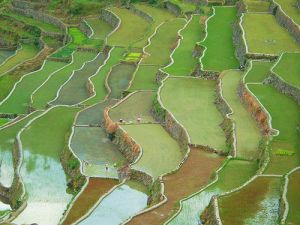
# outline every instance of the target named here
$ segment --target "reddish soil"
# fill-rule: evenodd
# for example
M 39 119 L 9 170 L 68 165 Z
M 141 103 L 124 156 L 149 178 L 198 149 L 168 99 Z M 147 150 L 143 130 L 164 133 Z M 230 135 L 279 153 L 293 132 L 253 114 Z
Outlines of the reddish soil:
M 212 153 L 209 153 L 198 149 L 192 148 L 190 155 L 188 158 L 179 170 L 173 174 L 168 175 L 164 177 L 165 190 L 165 194 L 169 200 L 166 203 L 155 209 L 146 213 L 137 216 L 132 219 L 128 224 L 151 225 L 161 224 L 169 218 L 177 211 L 179 206 L 178 201 L 198 191 L 203 187 L 209 183 L 212 173 L 221 165 L 224 158 L 218 156 Z
M 69 212 L 66 218 L 62 224 L 63 225 L 69 225 L 74 223 L 75 222 L 87 213 L 94 205 L 99 199 L 102 196 L 106 193 L 116 185 L 118 184 L 118 181 L 113 179 L 95 178 L 90 178 L 87 186 L 85 189 L 75 202 Z

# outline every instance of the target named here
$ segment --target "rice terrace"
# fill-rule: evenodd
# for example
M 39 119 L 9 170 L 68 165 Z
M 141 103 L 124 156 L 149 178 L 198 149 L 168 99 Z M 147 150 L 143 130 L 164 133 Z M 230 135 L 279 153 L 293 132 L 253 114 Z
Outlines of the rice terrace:
M 163 225 L 300 225 L 300 0 L 0 0 L 0 224 L 7 225 Z

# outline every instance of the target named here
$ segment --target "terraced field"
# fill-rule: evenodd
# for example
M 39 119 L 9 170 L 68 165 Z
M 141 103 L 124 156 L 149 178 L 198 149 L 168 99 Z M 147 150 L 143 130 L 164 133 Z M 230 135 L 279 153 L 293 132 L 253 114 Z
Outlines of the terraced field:
M 300 85 L 299 2 L 295 0 L 274 0 L 270 1 L 248 0 L 233 1 L 221 0 L 198 1 L 178 0 L 154 1 L 48 1 L 12 0 L 0 2 L 0 224 L 10 225 L 33 224 L 54 225 L 61 224 L 108 225 L 131 224 L 211 225 L 215 224 L 246 225 L 299 224 L 300 136 Z

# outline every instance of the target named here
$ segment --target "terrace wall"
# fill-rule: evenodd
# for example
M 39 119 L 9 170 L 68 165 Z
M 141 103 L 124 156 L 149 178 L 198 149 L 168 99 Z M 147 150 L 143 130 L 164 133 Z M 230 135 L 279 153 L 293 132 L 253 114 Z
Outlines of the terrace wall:
M 100 12 L 100 19 L 104 20 L 106 22 L 111 25 L 114 29 L 117 27 L 120 22 L 118 18 L 117 18 L 115 14 L 107 10 L 103 9 Z
M 177 17 L 181 15 L 182 12 L 179 6 L 171 2 L 167 1 L 166 1 L 164 6 L 168 11 L 172 13 L 176 16 L 177 16 Z
M 220 225 L 222 224 L 220 220 L 218 219 L 219 217 L 217 215 L 218 210 L 217 205 L 217 197 L 215 196 L 213 196 L 209 204 L 204 211 L 200 216 L 201 221 L 203 225 Z
M 185 129 L 178 122 L 174 117 L 172 114 L 162 107 L 158 99 L 154 97 L 154 100 L 152 110 L 152 114 L 154 118 L 162 124 L 162 125 L 171 136 L 175 139 L 176 139 L 180 146 L 183 154 L 185 155 L 189 147 L 189 138 L 187 133 Z
M 300 89 L 291 85 L 286 82 L 274 72 L 270 72 L 270 73 L 269 77 L 263 82 L 270 84 L 282 93 L 291 96 L 300 106 Z
M 300 42 L 300 26 L 295 22 L 294 22 L 292 18 L 291 18 L 286 14 L 284 12 L 281 8 L 281 6 L 277 4 L 274 0 L 272 0 L 271 2 L 270 9 L 269 7 L 270 12 L 274 14 L 277 21 L 280 25 L 287 29 L 290 34 L 295 38 L 297 42 Z
M 243 15 L 241 15 L 237 21 L 233 24 L 233 39 L 235 47 L 235 54 L 237 58 L 239 61 L 240 65 L 244 66 L 246 62 L 247 49 L 246 44 L 243 37 L 243 29 L 241 23 L 241 22 Z M 238 13 L 238 14 L 242 13 L 243 7 L 244 6 L 238 6 L 238 4 L 237 3 Z
M 269 125 L 268 118 L 269 120 L 267 112 L 264 110 L 258 101 L 249 91 L 243 82 L 241 82 L 238 89 L 238 94 L 240 98 L 245 105 L 247 109 L 252 115 L 258 124 L 260 128 L 263 135 L 268 135 L 271 133 L 271 129 Z
M 133 5 L 131 4 L 129 8 L 132 12 L 143 18 L 149 22 L 151 23 L 154 22 L 154 19 L 148 14 L 143 11 L 142 11 L 138 9 Z
M 20 8 L 16 6 L 13 5 L 12 10 L 19 14 L 42 21 L 46 23 L 49 23 L 55 26 L 56 26 L 62 30 L 64 34 L 61 34 L 53 32 L 49 32 L 43 31 L 44 34 L 53 37 L 63 39 L 63 41 L 64 45 L 67 41 L 68 40 L 67 29 L 66 25 L 61 21 L 55 17 L 52 16 L 44 13 L 37 10 L 27 9 Z
M 37 10 L 44 6 L 48 2 L 45 0 L 43 0 L 39 2 L 33 2 L 21 0 L 13 0 L 12 3 L 13 6 L 18 8 L 27 9 L 32 9 Z
M 217 71 L 207 70 L 203 70 L 200 63 L 197 63 L 195 70 L 192 72 L 191 76 L 200 77 L 204 79 L 217 80 L 220 74 L 221 73 Z
M 235 141 L 235 132 L 234 123 L 232 119 L 227 116 L 233 112 L 224 99 L 222 95 L 221 80 L 218 80 L 218 84 L 216 90 L 216 98 L 215 103 L 217 108 L 221 113 L 222 114 L 224 119 L 221 125 L 221 127 L 223 130 L 225 134 L 226 138 L 226 143 L 229 148 L 229 154 L 234 157 L 235 155 L 235 145 L 234 147 Z
M 111 120 L 109 116 L 109 109 L 108 107 L 104 109 L 103 124 L 104 128 L 109 135 L 109 136 L 113 141 L 113 143 L 119 146 L 120 151 L 127 160 L 131 163 L 133 163 L 137 159 L 140 154 L 141 150 L 141 146 L 136 143 L 134 139 L 129 136 L 120 126 L 119 124 Z
M 80 22 L 79 27 L 80 31 L 86 35 L 88 37 L 90 37 L 91 36 L 93 32 L 91 28 L 84 19 L 81 19 Z

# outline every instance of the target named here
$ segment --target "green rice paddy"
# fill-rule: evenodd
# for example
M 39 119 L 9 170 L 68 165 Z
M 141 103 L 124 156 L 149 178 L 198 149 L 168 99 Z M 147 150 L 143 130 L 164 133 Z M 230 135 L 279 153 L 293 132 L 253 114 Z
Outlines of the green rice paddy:
M 216 82 L 212 80 L 205 80 L 189 78 L 168 78 L 164 83 L 164 85 L 160 93 L 161 99 L 163 104 L 187 130 L 191 138 L 191 142 L 194 144 L 207 145 L 218 150 L 226 151 L 225 134 L 220 126 L 223 120 L 222 116 L 214 104 L 215 99 L 214 90 L 216 86 Z M 176 93 L 176 101 L 174 101 L 174 93 Z
M 139 170 L 143 171 L 151 175 L 155 179 L 159 176 L 163 174 L 171 171 L 175 169 L 180 163 L 183 158 L 180 147 L 176 141 L 170 137 L 168 133 L 163 129 L 161 125 L 157 124 L 139 124 L 137 125 L 124 125 L 120 126 L 142 147 L 143 154 L 137 163 L 133 165 L 133 168 Z
M 300 63 L 300 53 L 284 53 L 280 59 L 280 60 L 273 69 L 273 71 L 277 74 L 285 81 L 289 84 L 298 88 L 300 88 Z
M 244 0 L 242 1 L 246 4 L 247 8 L 247 12 L 260 13 L 266 12 L 265 13 L 269 12 L 269 10 L 270 2 L 266 1 L 256 0 Z
M 32 100 L 33 98 L 32 106 L 35 108 L 42 109 L 46 107 L 47 103 L 55 98 L 58 90 L 60 86 L 64 84 L 69 78 L 72 74 L 73 71 L 76 70 L 80 69 L 86 61 L 92 60 L 93 57 L 95 57 L 94 53 L 76 51 L 73 56 L 74 58 L 73 63 L 69 64 L 68 66 L 52 75 L 45 84 L 38 89 L 37 90 L 33 95 Z
M 120 61 L 121 60 L 124 53 L 124 49 L 122 48 L 115 48 L 111 50 L 110 56 L 107 61 L 94 77 L 92 77 L 91 80 L 94 86 L 94 91 L 97 93 L 93 97 L 84 102 L 84 104 L 91 105 L 99 102 L 105 99 L 105 98 L 108 94 L 108 90 L 105 86 L 105 81 L 113 66 L 117 65 Z
M 125 123 L 126 122 L 136 122 L 137 118 L 141 118 L 141 122 L 144 123 L 148 123 L 155 122 L 151 114 L 152 103 L 154 95 L 155 94 L 151 91 L 144 91 L 140 92 L 136 92 L 130 96 L 120 104 L 116 106 L 110 110 L 109 115 L 112 120 L 118 122 L 120 118 L 121 119 L 123 119 Z
M 160 66 L 167 65 L 170 61 L 170 55 L 172 51 L 172 49 L 176 47 L 177 45 L 177 32 L 183 27 L 186 22 L 183 18 L 177 18 L 166 22 L 161 26 L 158 28 L 157 32 L 151 39 L 151 45 L 148 46 L 145 50 L 149 55 L 145 57 L 145 58 L 142 62 L 143 64 L 147 64 L 162 65 Z
M 204 70 L 222 71 L 228 69 L 236 69 L 239 65 L 238 61 L 235 56 L 233 43 L 232 39 L 233 33 L 232 23 L 237 19 L 237 12 L 236 7 L 214 7 L 215 15 L 211 17 L 207 23 L 207 37 L 201 44 L 207 48 L 203 57 L 201 61 Z
M 150 25 L 148 21 L 143 18 L 124 8 L 118 8 L 115 7 L 108 9 L 117 15 L 121 20 L 121 22 L 120 26 L 108 39 L 108 44 L 114 46 L 120 46 L 127 47 L 136 42 L 144 38 L 144 34 L 149 28 Z
M 246 43 L 248 46 L 248 52 L 252 53 L 273 54 L 278 55 L 283 52 L 293 52 L 300 51 L 300 47 L 286 29 L 280 26 L 277 22 L 275 18 L 272 14 L 263 14 L 249 13 L 244 15 L 242 25 L 244 29 L 245 33 Z
M 139 66 L 134 76 L 134 78 L 129 90 L 129 91 L 144 90 L 156 90 L 158 87 L 158 85 L 155 80 L 157 72 L 158 72 L 159 66 L 155 65 L 139 65 Z
M 7 100 L 0 105 L 0 113 L 8 113 L 23 114 L 27 113 L 28 109 L 30 105 L 31 99 L 30 97 L 33 91 L 41 85 L 51 74 L 67 65 L 66 63 L 50 61 L 46 61 L 42 69 L 32 73 L 29 75 L 23 78 L 21 82 L 17 84 L 15 89 Z
M 199 59 L 193 56 L 192 54 L 195 47 L 196 43 L 200 41 L 204 38 L 205 34 L 205 25 L 200 21 L 201 15 L 194 15 L 184 30 L 183 29 L 180 33 L 183 38 L 181 39 L 179 47 L 177 48 L 172 56 L 174 63 L 170 66 L 163 70 L 171 75 L 178 76 L 185 76 L 190 75 L 193 71 Z
M 112 31 L 112 27 L 109 24 L 102 20 L 96 17 L 97 18 L 87 18 L 85 19 L 89 26 L 93 29 L 94 33 L 91 37 L 91 38 L 96 39 L 105 39 L 110 32 Z
M 103 63 L 105 59 L 105 55 L 101 54 L 96 55 L 96 53 L 94 53 L 95 57 L 92 61 L 87 62 L 81 70 L 75 71 L 73 75 L 66 85 L 63 86 L 59 93 L 59 94 L 58 98 L 53 101 L 52 104 L 57 105 L 72 105 L 77 104 L 83 101 L 89 97 L 90 97 L 90 93 L 89 95 L 87 84 L 88 86 L 88 78 L 95 74 L 98 70 L 98 69 Z
M 108 84 L 111 90 L 109 97 L 118 99 L 122 97 L 122 95 L 123 91 L 127 89 L 132 78 L 133 74 L 136 69 L 136 65 L 126 64 L 119 64 L 115 66 L 114 66 L 111 71 L 108 78 Z
M 259 83 L 263 82 L 264 79 L 266 79 L 270 72 L 271 68 L 274 64 L 274 62 L 264 61 L 253 61 L 255 60 L 251 61 L 252 66 L 249 71 L 245 76 L 245 82 L 248 83 Z
M 274 88 L 270 86 L 264 85 L 248 85 L 250 89 L 258 98 L 264 106 L 268 111 L 272 117 L 272 127 L 280 131 L 279 135 L 274 137 L 272 143 L 271 160 L 267 169 L 265 173 L 278 174 L 283 174 L 287 172 L 293 168 L 299 165 L 300 161 L 300 155 L 298 150 L 300 145 L 299 131 L 296 128 L 300 121 L 300 107 L 294 102 L 292 98 L 280 93 Z M 283 149 L 295 152 L 295 155 L 291 156 L 284 156 L 273 154 L 279 149 Z

